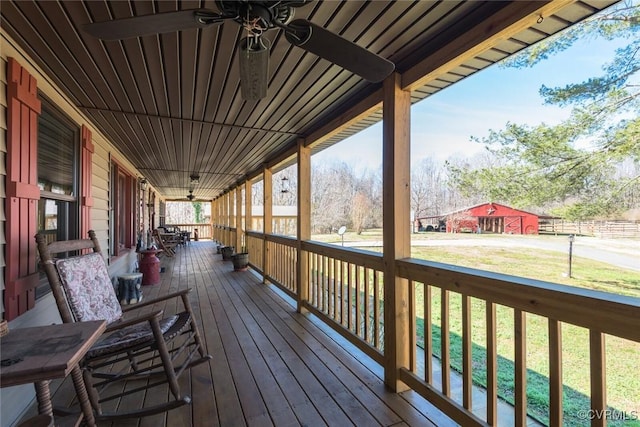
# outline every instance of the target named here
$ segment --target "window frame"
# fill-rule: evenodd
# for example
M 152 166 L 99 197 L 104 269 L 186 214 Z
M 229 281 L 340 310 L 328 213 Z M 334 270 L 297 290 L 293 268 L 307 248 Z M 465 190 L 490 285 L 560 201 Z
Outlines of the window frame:
M 110 195 L 109 199 L 110 207 L 110 222 L 112 226 L 110 228 L 110 256 L 114 257 L 118 257 L 125 254 L 136 247 L 136 218 L 138 218 L 137 206 L 134 199 L 136 192 L 137 180 L 135 176 L 124 166 L 117 160 L 111 157 L 110 164 Z
M 38 119 L 38 125 L 37 176 L 38 185 L 40 186 L 41 178 L 40 162 L 43 161 L 42 155 L 43 151 L 42 136 L 40 122 L 45 114 L 55 120 L 57 126 L 62 127 L 72 135 L 69 139 L 72 143 L 72 171 L 71 194 L 63 194 L 47 190 L 41 189 L 36 211 L 36 222 L 39 233 L 46 233 L 47 229 L 44 227 L 46 220 L 46 201 L 50 200 L 57 204 L 62 203 L 69 204 L 63 217 L 63 229 L 58 222 L 55 231 L 55 240 L 62 240 L 77 239 L 79 235 L 81 226 L 80 221 L 80 215 L 81 205 L 79 196 L 82 190 L 82 182 L 81 178 L 82 170 L 80 151 L 81 145 L 80 137 L 81 131 L 80 127 L 69 117 L 52 101 L 40 93 L 41 107 L 41 113 Z M 41 273 L 38 285 L 35 290 L 35 300 L 39 299 L 50 293 L 50 288 L 45 276 Z M 35 255 L 36 268 L 39 261 L 39 256 Z

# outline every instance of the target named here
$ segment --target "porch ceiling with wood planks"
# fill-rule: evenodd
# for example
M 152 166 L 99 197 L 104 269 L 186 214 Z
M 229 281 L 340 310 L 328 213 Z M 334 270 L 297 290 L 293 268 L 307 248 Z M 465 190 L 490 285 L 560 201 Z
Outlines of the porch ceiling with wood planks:
M 240 95 L 237 44 L 244 35 L 240 26 L 230 22 L 218 26 L 116 41 L 101 41 L 82 31 L 83 24 L 159 12 L 202 8 L 217 10 L 215 1 L 29 1 L 1 1 L 1 25 L 15 44 L 31 56 L 36 64 L 152 184 L 162 197 L 176 199 L 185 198 L 192 173 L 201 176 L 194 193 L 199 199 L 211 199 L 257 173 L 265 164 L 273 165 L 286 158 L 301 137 L 317 152 L 381 120 L 382 84 L 369 83 L 358 76 L 288 43 L 280 29 L 269 30 L 265 35 L 271 42 L 268 96 L 260 101 L 244 101 Z M 328 1 L 311 3 L 295 10 L 295 16 L 318 24 L 394 62 L 406 89 L 411 89 L 414 103 L 616 2 L 609 0 L 555 0 L 551 1 Z

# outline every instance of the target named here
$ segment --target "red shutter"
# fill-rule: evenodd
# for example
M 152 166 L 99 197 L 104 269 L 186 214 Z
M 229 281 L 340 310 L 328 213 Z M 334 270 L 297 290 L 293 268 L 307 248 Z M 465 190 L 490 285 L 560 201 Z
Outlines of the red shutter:
M 37 231 L 37 204 L 41 194 L 37 184 L 37 131 L 38 119 L 41 109 L 41 103 L 37 96 L 37 80 L 12 58 L 8 58 L 7 71 L 7 142 L 6 221 L 5 316 L 7 320 L 12 320 L 35 305 L 35 288 L 39 282 L 36 264 L 36 247 L 34 237 Z
M 91 207 L 93 206 L 92 191 L 92 156 L 94 152 L 94 146 L 92 142 L 92 134 L 90 129 L 83 124 L 81 132 L 82 148 L 81 170 L 82 182 L 81 190 L 82 194 L 81 201 L 81 223 L 80 238 L 88 238 L 88 232 L 91 228 Z

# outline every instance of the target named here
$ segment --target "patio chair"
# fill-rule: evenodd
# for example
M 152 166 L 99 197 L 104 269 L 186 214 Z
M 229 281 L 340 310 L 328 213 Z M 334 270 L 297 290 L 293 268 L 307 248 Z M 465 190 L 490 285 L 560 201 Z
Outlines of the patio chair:
M 116 296 L 95 232 L 91 230 L 87 239 L 54 242 L 47 244 L 44 236 L 38 233 L 36 240 L 41 261 L 62 319 L 65 323 L 94 320 L 106 320 L 108 325 L 104 335 L 87 353 L 81 364 L 84 381 L 97 420 L 114 420 L 128 418 L 137 418 L 164 412 L 191 402 L 190 397 L 181 393 L 177 378 L 190 367 L 210 360 L 211 356 L 206 354 L 188 299 L 190 288 L 155 299 L 122 308 Z M 103 404 L 137 392 L 167 384 L 171 400 L 165 403 L 124 412 L 107 413 L 103 411 Z M 182 309 L 176 309 L 177 314 L 163 317 L 163 311 L 154 304 L 166 304 L 171 307 L 181 307 L 175 299 L 181 301 Z M 140 382 L 111 387 L 115 381 L 145 379 Z M 139 313 L 135 318 L 129 315 Z M 83 255 L 70 256 L 76 253 Z
M 163 232 L 163 229 L 160 228 L 153 230 L 152 234 L 156 241 L 158 248 L 162 249 L 163 253 L 172 258 L 175 254 L 175 249 L 179 243 L 178 235 L 171 233 Z

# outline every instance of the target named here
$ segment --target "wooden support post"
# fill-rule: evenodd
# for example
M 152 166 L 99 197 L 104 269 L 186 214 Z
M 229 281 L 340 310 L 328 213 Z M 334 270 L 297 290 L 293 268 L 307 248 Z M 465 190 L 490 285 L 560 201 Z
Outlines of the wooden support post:
M 270 257 L 268 243 L 266 237 L 272 233 L 272 189 L 273 185 L 272 180 L 272 170 L 265 165 L 263 172 L 263 233 L 264 237 L 263 244 L 263 283 L 266 283 L 266 279 L 270 272 Z
M 384 358 L 385 384 L 398 393 L 409 388 L 399 380 L 399 369 L 403 367 L 410 368 L 409 338 L 410 324 L 409 319 L 408 280 L 397 277 L 395 261 L 410 256 L 411 245 L 410 238 L 410 92 L 401 90 L 401 76 L 395 72 L 384 81 L 383 122 L 383 234 L 384 286 Z
M 244 220 L 245 222 L 244 227 L 245 231 L 253 230 L 252 211 L 252 183 L 250 179 L 245 182 L 245 209 Z M 247 242 L 244 243 L 248 246 Z
M 221 228 L 220 228 L 222 224 L 221 210 L 222 196 L 218 196 L 217 200 L 216 201 L 216 209 L 217 225 L 218 229 L 217 230 L 217 234 L 219 243 L 223 244 L 223 237 L 221 232 Z
M 235 203 L 236 201 L 235 210 L 235 222 L 236 232 L 235 249 L 236 253 L 243 252 L 243 239 L 244 231 L 242 225 L 242 190 L 241 186 L 237 186 L 235 190 Z
M 210 223 L 212 235 L 211 236 L 213 241 L 217 240 L 216 232 L 216 228 L 217 222 L 215 206 L 216 206 L 216 199 L 214 199 L 210 201 L 211 210 L 211 214 Z
M 230 243 L 228 237 L 228 228 L 229 224 L 228 219 L 228 193 L 224 193 L 222 199 L 222 223 L 224 227 L 223 230 L 223 245 L 229 245 Z
M 225 202 L 224 206 L 225 212 L 225 227 L 226 225 L 225 234 L 225 245 L 232 245 L 230 228 L 231 226 L 231 192 L 227 192 L 225 195 Z
M 307 254 L 302 252 L 302 241 L 310 239 L 311 235 L 311 149 L 305 146 L 303 139 L 298 139 L 297 161 L 298 165 L 297 212 L 297 266 L 296 270 L 297 294 L 297 311 L 302 312 L 302 302 L 307 301 L 309 293 L 309 283 L 308 260 Z
M 220 243 L 224 245 L 225 244 L 224 239 L 224 229 L 222 228 L 224 225 L 223 208 L 224 198 L 224 194 L 219 197 L 218 202 L 217 209 L 218 207 L 218 216 L 219 222 L 218 220 L 219 228 L 219 239 Z

